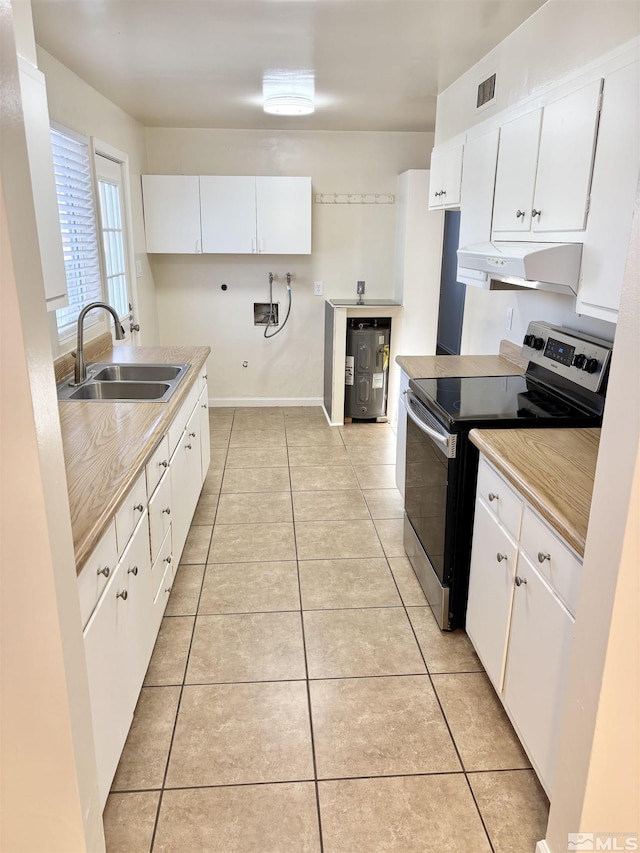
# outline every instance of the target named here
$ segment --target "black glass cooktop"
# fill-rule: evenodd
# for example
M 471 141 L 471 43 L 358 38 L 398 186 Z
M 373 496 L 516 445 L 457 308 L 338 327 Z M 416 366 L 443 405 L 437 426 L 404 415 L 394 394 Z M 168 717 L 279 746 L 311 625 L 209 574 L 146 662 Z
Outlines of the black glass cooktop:
M 457 423 L 513 420 L 518 423 L 547 421 L 549 426 L 560 424 L 551 422 L 571 421 L 578 425 L 600 421 L 597 415 L 574 404 L 527 376 L 490 376 L 477 377 L 426 379 L 411 380 L 410 387 L 419 399 L 449 424 Z

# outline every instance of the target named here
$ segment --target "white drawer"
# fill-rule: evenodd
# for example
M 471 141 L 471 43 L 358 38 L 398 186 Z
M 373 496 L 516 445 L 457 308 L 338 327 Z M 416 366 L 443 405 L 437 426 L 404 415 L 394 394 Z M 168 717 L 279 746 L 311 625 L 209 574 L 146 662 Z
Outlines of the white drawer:
M 206 363 L 201 368 L 198 380 L 198 395 L 201 396 L 202 392 L 207 386 L 207 381 L 208 379 Z
M 519 537 L 523 508 L 523 501 L 512 489 L 503 478 L 485 459 L 481 457 L 478 469 L 477 494 L 485 503 L 497 518 L 516 539 Z
M 112 521 L 86 562 L 78 577 L 78 586 L 82 621 L 83 629 L 89 620 L 108 581 L 115 571 L 118 560 L 115 523 Z
M 173 559 L 172 544 L 171 529 L 169 529 L 166 534 L 158 552 L 158 554 L 151 568 L 152 580 L 151 588 L 155 597 L 165 574 L 167 566 L 173 570 Z M 171 579 L 173 578 L 173 574 L 171 574 Z
M 171 521 L 171 483 L 170 474 L 167 469 L 149 503 L 149 512 L 151 555 L 152 563 L 156 558 L 160 548 L 170 527 Z
M 157 448 L 154 452 L 146 466 L 146 478 L 148 495 L 151 497 L 157 485 L 168 468 L 170 455 L 169 450 L 169 444 L 167 436 L 164 436 Z
M 187 396 L 174 420 L 168 430 L 169 446 L 169 455 L 172 456 L 180 440 L 189 419 L 197 403 L 199 395 L 199 381 L 196 379 L 189 391 Z
M 582 561 L 570 548 L 528 505 L 524 512 L 520 542 L 521 549 L 547 580 L 559 597 L 566 605 L 571 614 L 575 614 L 581 581 Z
M 122 554 L 136 526 L 147 507 L 147 492 L 144 471 L 138 477 L 115 516 L 116 531 L 118 554 Z
M 165 571 L 153 602 L 151 619 L 154 632 L 157 633 L 168 601 L 172 586 L 173 580 L 173 570 L 171 565 L 162 564 L 166 566 Z

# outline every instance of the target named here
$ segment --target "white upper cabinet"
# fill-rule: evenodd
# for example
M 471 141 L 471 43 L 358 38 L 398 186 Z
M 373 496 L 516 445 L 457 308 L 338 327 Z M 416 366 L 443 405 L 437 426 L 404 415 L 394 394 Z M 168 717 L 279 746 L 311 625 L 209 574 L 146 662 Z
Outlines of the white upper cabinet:
M 256 177 L 256 196 L 257 252 L 269 254 L 311 254 L 311 177 Z
M 199 176 L 161 176 L 145 175 L 143 179 L 145 222 L 148 252 L 178 253 L 281 254 L 311 254 L 311 177 Z
M 502 126 L 496 177 L 493 220 L 493 232 L 502 240 L 505 232 L 530 232 L 539 233 L 581 231 L 585 228 L 597 131 L 602 81 L 598 79 L 540 109 L 524 115 Z
M 456 208 L 460 206 L 460 200 L 463 154 L 464 145 L 461 141 L 438 146 L 434 148 L 431 155 L 429 201 L 429 209 Z
M 203 253 L 251 253 L 256 251 L 256 179 L 252 176 L 200 176 L 200 192 Z
M 198 254 L 202 252 L 201 237 L 200 206 L 200 180 L 198 176 L 168 175 L 143 175 L 142 180 L 147 253 L 163 253 Z
M 500 131 L 496 129 L 465 142 L 461 192 L 459 246 L 461 247 L 490 241 L 491 234 L 493 196 Z M 484 272 L 457 267 L 457 281 L 467 284 L 484 287 L 488 286 L 488 275 Z

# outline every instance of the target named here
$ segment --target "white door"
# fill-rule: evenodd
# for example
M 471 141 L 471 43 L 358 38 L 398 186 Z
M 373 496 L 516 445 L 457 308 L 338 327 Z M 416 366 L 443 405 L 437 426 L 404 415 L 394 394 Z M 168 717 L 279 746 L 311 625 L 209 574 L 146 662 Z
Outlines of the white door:
M 516 544 L 498 522 L 483 502 L 477 500 L 475 514 L 470 572 L 469 592 L 466 619 L 466 630 L 497 692 L 501 692 L 513 590 L 513 583 L 518 549 Z
M 493 216 L 493 231 L 530 231 L 532 219 L 531 218 L 535 184 L 542 112 L 540 108 L 500 127 L 500 140 L 497 166 Z
M 597 80 L 584 87 L 558 100 L 544 108 L 538 160 L 534 205 L 537 215 L 533 217 L 532 230 L 538 232 L 574 231 L 585 229 L 587 204 L 589 196 L 597 129 L 602 81 Z
M 170 175 L 143 175 L 142 179 L 146 242 L 146 248 L 148 253 L 177 253 L 196 254 L 201 252 L 200 194 L 198 176 Z
M 523 582 L 515 588 L 504 685 L 504 702 L 532 759 L 548 796 L 552 796 L 562 713 L 574 624 L 572 617 L 524 555 L 519 554 L 517 576 Z
M 445 176 L 446 166 L 446 152 L 439 148 L 434 148 L 431 153 L 430 164 L 429 197 L 429 209 L 436 209 L 442 208 L 444 204 L 444 196 L 443 191 L 446 178 Z
M 311 254 L 311 177 L 256 177 L 257 230 L 258 252 L 268 254 Z
M 255 176 L 200 176 L 200 192 L 202 227 L 202 250 L 206 253 L 251 253 L 257 251 L 256 240 L 256 195 Z
M 463 164 L 463 144 L 448 147 L 445 158 L 444 179 L 444 184 L 443 188 L 444 192 L 443 201 L 444 205 L 448 207 L 457 207 L 460 203 L 461 184 Z

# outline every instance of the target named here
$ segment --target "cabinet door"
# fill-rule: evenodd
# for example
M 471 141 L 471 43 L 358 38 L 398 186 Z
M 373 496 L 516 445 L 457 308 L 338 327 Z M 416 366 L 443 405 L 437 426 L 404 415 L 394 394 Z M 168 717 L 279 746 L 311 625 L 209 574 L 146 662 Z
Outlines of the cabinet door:
M 589 195 L 598 121 L 601 86 L 601 79 L 596 81 L 558 100 L 544 108 L 540 141 L 534 201 L 534 209 L 539 212 L 532 220 L 532 230 L 536 232 L 578 231 L 585 229 L 587 204 Z
M 257 236 L 259 252 L 267 254 L 311 254 L 311 177 L 256 177 Z
M 200 193 L 202 228 L 202 250 L 206 253 L 249 253 L 256 252 L 256 179 L 252 176 L 200 176 Z
M 109 580 L 106 590 L 84 631 L 84 641 L 98 777 L 98 782 L 101 805 L 105 804 L 131 721 L 130 702 L 126 664 L 127 656 L 128 590 L 129 577 L 120 563 Z
M 183 253 L 192 254 L 201 252 L 200 190 L 199 192 L 199 176 L 166 175 L 143 175 L 142 180 L 146 243 L 147 253 Z
M 498 151 L 499 128 L 470 140 L 465 143 L 460 204 L 461 213 L 460 218 L 459 247 L 465 247 L 471 245 L 490 241 L 493 204 L 493 199 Z M 488 285 L 488 275 L 484 272 L 457 267 L 457 281 L 483 287 Z
M 431 153 L 430 166 L 429 195 L 429 209 L 439 209 L 443 207 L 444 203 L 444 198 L 442 194 L 445 181 L 446 159 L 446 153 L 440 148 L 434 148 Z
M 466 630 L 496 690 L 501 691 L 513 593 L 513 582 L 517 557 L 517 545 L 500 525 L 482 501 L 477 501 L 476 505 L 471 558 L 468 602 L 466 620 Z
M 210 429 L 208 399 L 208 387 L 206 383 L 199 399 L 200 425 L 201 463 L 201 472 L 202 484 L 206 477 L 210 464 L 211 457 L 210 440 Z
M 529 231 L 531 227 L 533 202 L 542 115 L 542 110 L 539 109 L 510 122 L 501 127 L 495 189 L 493 216 L 493 231 Z
M 200 439 L 200 409 L 196 405 L 170 464 L 173 515 L 172 522 L 172 538 L 174 558 L 179 562 L 202 486 L 201 448 Z
M 517 574 L 524 582 L 515 589 L 504 686 L 504 702 L 538 773 L 548 796 L 552 796 L 562 714 L 574 623 L 568 612 L 548 587 L 531 563 L 521 553 L 518 562 Z
M 463 150 L 463 144 L 448 145 L 434 148 L 431 155 L 430 174 L 429 209 L 437 209 L 449 207 L 457 207 L 460 203 L 460 196 L 462 172 Z

